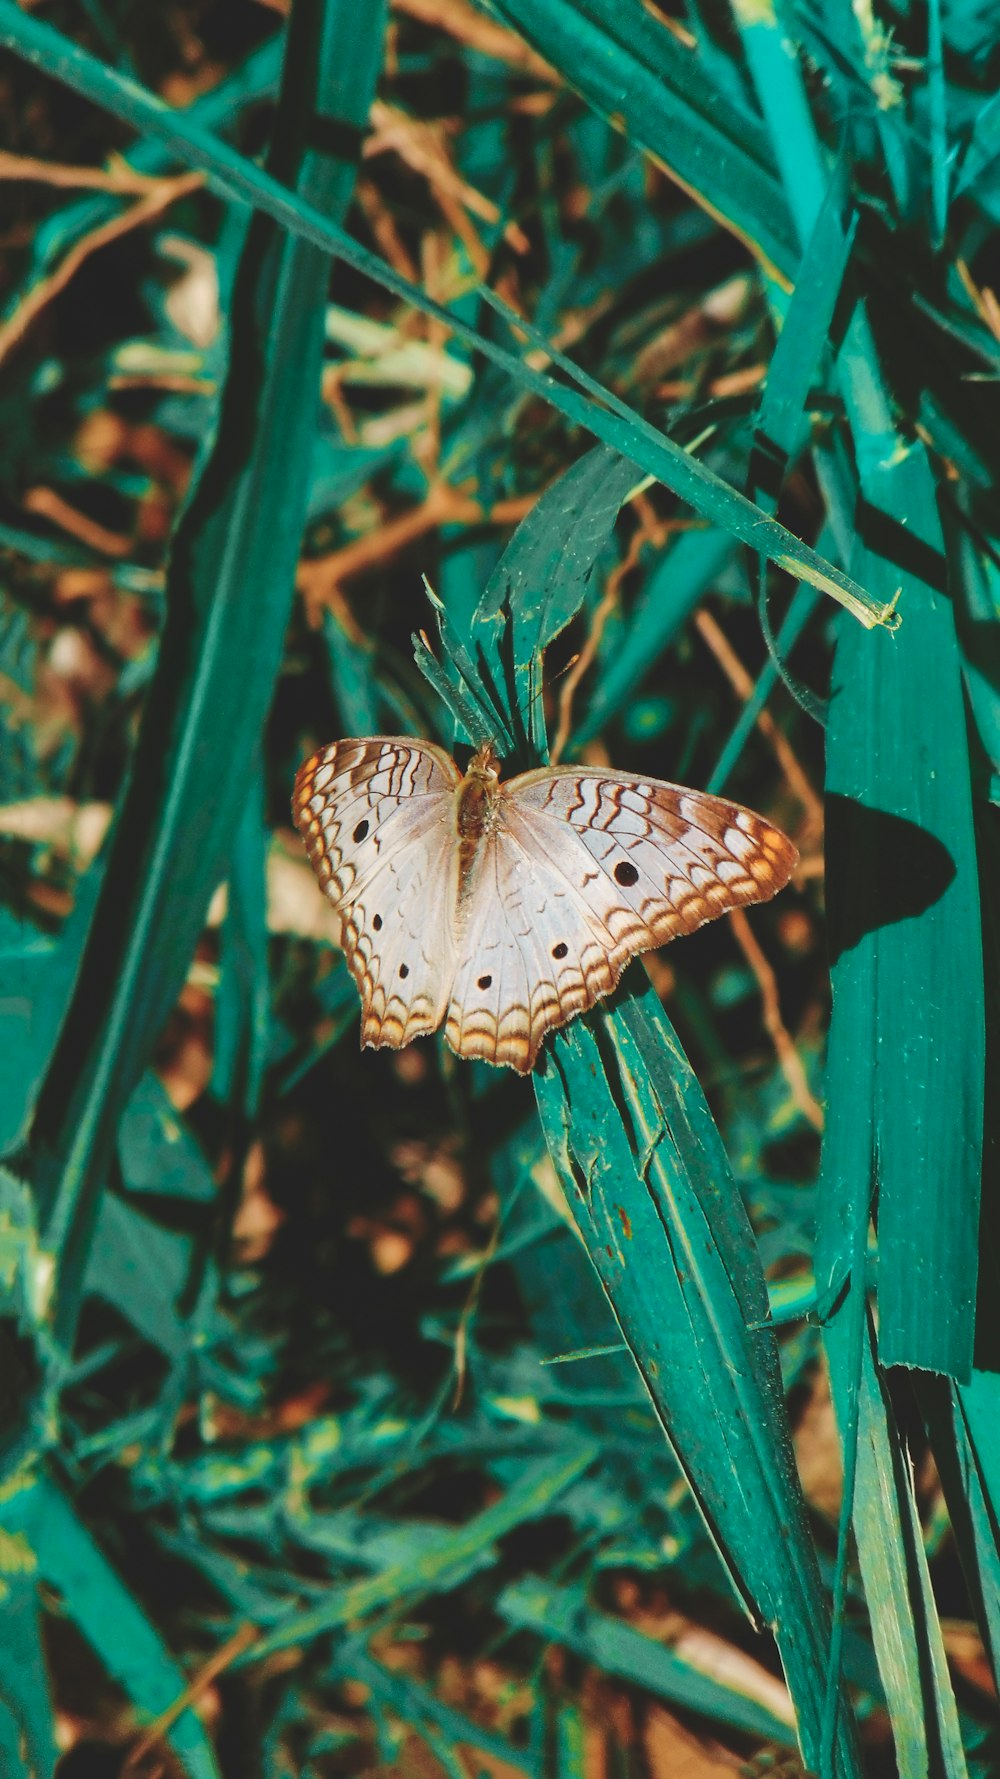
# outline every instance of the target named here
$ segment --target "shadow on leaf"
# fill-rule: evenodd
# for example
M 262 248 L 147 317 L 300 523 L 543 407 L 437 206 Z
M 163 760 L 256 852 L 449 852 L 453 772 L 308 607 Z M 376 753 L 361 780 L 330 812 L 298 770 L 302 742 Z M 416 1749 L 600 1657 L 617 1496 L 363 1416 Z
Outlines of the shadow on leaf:
M 826 841 L 830 964 L 834 963 L 869 932 L 917 916 L 941 899 L 956 875 L 956 866 L 949 851 L 937 838 L 914 822 L 884 811 L 867 807 L 854 799 L 830 793 L 826 799 Z

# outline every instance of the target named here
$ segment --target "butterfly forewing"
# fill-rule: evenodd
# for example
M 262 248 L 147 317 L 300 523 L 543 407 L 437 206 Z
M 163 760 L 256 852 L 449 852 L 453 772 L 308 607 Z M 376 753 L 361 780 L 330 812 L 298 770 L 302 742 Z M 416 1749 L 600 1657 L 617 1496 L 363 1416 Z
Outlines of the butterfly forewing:
M 617 948 L 624 947 L 628 955 L 691 931 L 733 908 L 770 898 L 788 882 L 797 860 L 797 850 L 782 832 L 753 812 L 726 800 L 661 781 L 635 779 L 619 772 L 556 768 L 524 774 L 503 788 L 517 819 L 530 830 L 550 858 L 587 853 L 577 877 L 582 895 L 612 930 Z M 636 920 L 655 936 L 633 944 Z
M 457 869 L 452 810 L 460 775 L 449 755 L 429 744 L 392 737 L 330 744 L 305 763 L 296 778 L 293 813 L 324 891 L 342 918 L 342 946 L 362 999 L 362 1044 L 399 1046 L 441 1025 L 454 968 L 449 914 L 457 898 Z

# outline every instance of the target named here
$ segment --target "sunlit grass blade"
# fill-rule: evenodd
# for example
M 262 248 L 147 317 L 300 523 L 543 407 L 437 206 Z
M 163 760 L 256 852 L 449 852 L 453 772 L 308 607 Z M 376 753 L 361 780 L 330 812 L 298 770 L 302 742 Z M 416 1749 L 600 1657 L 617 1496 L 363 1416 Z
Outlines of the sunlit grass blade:
M 513 676 L 502 689 L 511 714 L 520 719 L 527 712 L 526 727 L 520 732 L 525 761 L 533 765 L 548 758 L 542 691 L 543 652 L 574 617 L 581 604 L 598 555 L 624 499 L 640 478 L 633 464 L 602 447 L 587 454 L 546 491 L 521 525 L 489 582 L 474 617 L 474 632 L 481 655 L 480 672 L 502 684 L 505 662 L 513 664 Z

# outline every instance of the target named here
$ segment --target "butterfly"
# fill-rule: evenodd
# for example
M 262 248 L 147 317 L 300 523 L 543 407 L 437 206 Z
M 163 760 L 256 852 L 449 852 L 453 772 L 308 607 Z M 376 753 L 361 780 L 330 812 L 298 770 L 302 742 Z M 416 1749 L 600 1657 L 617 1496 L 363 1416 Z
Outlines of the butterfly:
M 321 886 L 342 919 L 341 944 L 362 1000 L 361 1046 L 399 1048 L 442 1025 L 455 1053 L 530 1073 L 545 1035 L 611 994 L 627 961 L 739 906 L 768 899 L 785 886 L 797 862 L 797 850 L 781 831 L 753 812 L 716 796 L 615 770 L 574 765 L 538 768 L 501 783 L 497 753 L 489 743 L 476 752 L 464 773 L 443 749 L 421 739 L 391 736 L 334 741 L 308 758 L 296 776 L 292 810 Z

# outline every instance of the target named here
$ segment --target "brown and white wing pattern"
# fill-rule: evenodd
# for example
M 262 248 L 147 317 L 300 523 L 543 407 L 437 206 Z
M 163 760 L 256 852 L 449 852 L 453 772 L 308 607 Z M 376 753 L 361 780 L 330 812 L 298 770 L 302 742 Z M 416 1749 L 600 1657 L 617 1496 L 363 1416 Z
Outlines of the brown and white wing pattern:
M 458 1052 L 530 1071 L 544 1035 L 611 992 L 630 957 L 694 930 L 730 909 L 769 898 L 787 883 L 798 857 L 792 842 L 763 818 L 728 801 L 658 781 L 569 767 L 530 772 L 501 786 L 501 818 L 470 881 L 446 1026 L 447 1039 Z
M 574 890 L 570 877 L 530 843 L 526 846 L 504 826 L 487 837 L 476 861 L 460 919 L 456 966 L 444 1032 L 451 1047 L 462 1057 L 476 1057 L 526 1073 L 532 1068 L 546 1031 L 566 1022 L 613 988 L 616 979 L 609 956 L 613 935 Z
M 461 774 L 443 749 L 411 738 L 379 737 L 368 740 L 342 740 L 322 748 L 301 767 L 295 782 L 292 812 L 323 890 L 342 918 L 342 948 L 362 999 L 362 1046 L 402 1046 L 418 1035 L 437 1029 L 445 1013 L 454 967 L 453 911 L 457 900 L 458 859 L 453 819 L 454 795 Z

